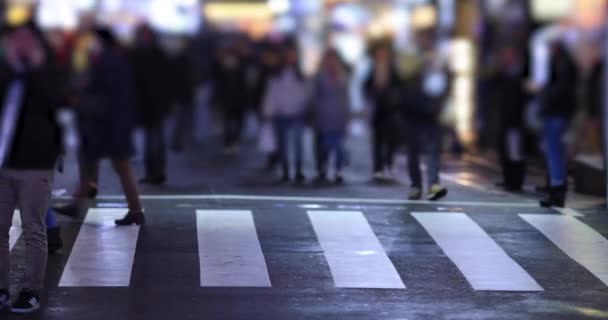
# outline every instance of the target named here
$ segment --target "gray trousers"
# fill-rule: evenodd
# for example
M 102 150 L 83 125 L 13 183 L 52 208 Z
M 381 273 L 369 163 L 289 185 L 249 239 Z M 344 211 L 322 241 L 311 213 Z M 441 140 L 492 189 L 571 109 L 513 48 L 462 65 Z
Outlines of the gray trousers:
M 26 259 L 25 276 L 23 287 L 34 290 L 43 289 L 45 276 L 48 252 L 47 246 L 46 223 L 45 219 L 50 197 L 53 172 L 44 170 L 22 170 L 0 169 L 0 289 L 9 289 L 9 271 L 10 263 L 9 240 L 9 231 L 11 227 L 13 214 L 16 209 L 20 210 L 22 225 L 22 238 L 25 242 L 25 255 Z

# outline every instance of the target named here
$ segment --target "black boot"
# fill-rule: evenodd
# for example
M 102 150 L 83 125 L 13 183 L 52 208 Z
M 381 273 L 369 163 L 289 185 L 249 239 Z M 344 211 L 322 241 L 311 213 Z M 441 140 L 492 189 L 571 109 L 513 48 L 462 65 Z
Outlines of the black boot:
M 134 224 L 138 225 L 142 225 L 145 224 L 145 217 L 143 213 L 144 212 L 131 212 L 131 211 L 127 213 L 127 214 L 123 219 L 115 220 L 115 224 L 118 226 L 126 226 Z
M 541 207 L 549 208 L 552 207 L 556 207 L 561 208 L 565 207 L 565 203 L 567 190 L 567 188 L 564 184 L 563 186 L 550 187 L 548 197 L 540 202 Z
M 54 254 L 58 251 L 63 248 L 63 244 L 60 233 L 60 227 L 54 227 L 56 228 L 51 228 L 47 230 L 47 237 L 48 251 L 50 254 Z

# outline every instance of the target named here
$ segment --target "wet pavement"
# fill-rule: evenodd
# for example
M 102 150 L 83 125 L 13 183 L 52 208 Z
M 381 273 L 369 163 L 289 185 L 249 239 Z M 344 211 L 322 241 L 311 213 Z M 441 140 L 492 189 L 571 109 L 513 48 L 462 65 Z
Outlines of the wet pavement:
M 201 145 L 181 155 L 171 154 L 168 186 L 142 188 L 143 202 L 148 219 L 146 226 L 116 229 L 110 220 L 126 212 L 118 183 L 107 164 L 102 167 L 100 195 L 85 218 L 73 220 L 61 218 L 65 247 L 59 255 L 50 256 L 44 307 L 34 315 L 23 317 L 0 313 L 1 318 L 14 319 L 344 319 L 608 319 L 608 213 L 600 209 L 602 200 L 573 194 L 568 212 L 539 208 L 531 191 L 516 195 L 504 192 L 494 185 L 500 175 L 492 160 L 476 158 L 447 159 L 442 178 L 451 191 L 447 198 L 437 203 L 404 200 L 407 190 L 404 159 L 400 159 L 396 181 L 377 184 L 370 180 L 369 153 L 360 141 L 351 141 L 351 162 L 344 186 L 307 184 L 299 186 L 277 184 L 278 176 L 263 172 L 264 158 L 249 147 L 236 158 L 222 155 L 215 145 Z M 67 159 L 66 172 L 55 179 L 56 202 L 67 201 L 66 189 L 72 191 L 77 173 L 73 157 Z M 15 280 L 23 266 L 23 244 L 19 239 L 12 251 Z M 527 189 L 542 181 L 542 171 L 534 170 Z M 139 173 L 142 163 L 135 162 Z

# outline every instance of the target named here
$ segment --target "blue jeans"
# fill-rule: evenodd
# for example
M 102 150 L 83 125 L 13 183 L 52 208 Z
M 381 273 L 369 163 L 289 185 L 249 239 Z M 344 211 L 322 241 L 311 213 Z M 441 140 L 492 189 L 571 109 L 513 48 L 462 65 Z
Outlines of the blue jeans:
M 336 172 L 340 172 L 343 168 L 346 156 L 343 143 L 344 139 L 344 133 L 319 133 L 319 147 L 320 155 L 319 171 L 319 175 L 327 175 L 327 166 L 332 152 L 335 152 L 336 156 L 335 163 L 335 168 Z
M 289 176 L 290 167 L 289 160 L 289 155 L 290 145 L 293 145 L 295 156 L 295 164 L 296 174 L 302 174 L 303 136 L 303 120 L 299 117 L 276 117 L 273 121 L 274 128 L 277 144 L 277 155 L 283 171 L 283 176 Z
M 550 183 L 551 187 L 562 186 L 566 183 L 566 167 L 565 150 L 562 141 L 562 139 L 568 127 L 568 121 L 566 117 L 560 116 L 549 116 L 544 119 L 543 140 L 545 146 L 546 158 Z
M 440 162 L 440 157 L 441 133 L 439 125 L 431 121 L 416 121 L 411 119 L 406 123 L 407 139 L 408 170 L 413 188 L 423 188 L 422 173 L 420 166 L 420 157 L 426 153 L 427 181 L 429 186 L 439 184 L 440 180 L 439 176 Z

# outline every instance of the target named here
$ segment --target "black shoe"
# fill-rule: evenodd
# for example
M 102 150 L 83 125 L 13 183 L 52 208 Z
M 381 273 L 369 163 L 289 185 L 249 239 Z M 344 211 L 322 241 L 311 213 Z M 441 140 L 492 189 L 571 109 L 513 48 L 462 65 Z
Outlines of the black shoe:
M 566 186 L 559 186 L 555 187 L 551 187 L 549 190 L 549 194 L 548 197 L 540 201 L 540 206 L 545 208 L 556 207 L 561 208 L 565 207 L 566 194 L 567 188 Z
M 297 184 L 304 184 L 306 182 L 306 178 L 302 173 L 298 173 L 297 175 L 296 173 L 295 182 Z
M 162 185 L 166 182 L 166 178 L 163 176 L 156 178 L 152 178 L 146 177 L 142 179 L 139 180 L 140 185 L 141 184 L 154 185 Z
M 96 199 L 96 198 L 98 194 L 98 188 L 96 187 L 90 187 L 89 191 L 87 193 L 88 198 L 91 199 Z
M 58 251 L 63 248 L 63 244 L 60 233 L 60 227 L 56 227 L 56 228 L 47 229 L 47 234 L 48 250 L 49 254 L 54 254 Z
M 132 212 L 128 212 L 126 216 L 122 219 L 118 220 L 115 220 L 115 224 L 118 226 L 126 226 L 134 224 L 138 225 L 142 225 L 145 224 L 145 217 L 143 213 L 144 212 L 138 212 L 134 213 Z
M 30 313 L 40 308 L 40 300 L 38 295 L 35 291 L 28 289 L 23 289 L 20 293 L 18 298 L 11 308 L 12 312 L 21 314 Z
M 437 201 L 443 198 L 448 195 L 448 191 L 446 188 L 436 184 L 430 187 L 427 197 L 427 200 L 432 201 Z
M 315 179 L 315 183 L 318 184 L 327 184 L 329 181 L 326 174 L 319 174 Z
M 0 289 L 0 310 L 10 306 L 10 294 L 8 290 L 4 289 Z
M 67 216 L 73 218 L 77 218 L 81 216 L 83 212 L 83 210 L 76 205 L 74 204 L 70 204 L 66 205 L 56 206 L 52 207 L 52 210 L 59 214 Z
M 342 175 L 338 174 L 339 175 L 336 175 L 335 179 L 335 183 L 339 185 L 343 184 L 344 183 L 344 179 Z

